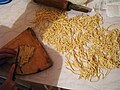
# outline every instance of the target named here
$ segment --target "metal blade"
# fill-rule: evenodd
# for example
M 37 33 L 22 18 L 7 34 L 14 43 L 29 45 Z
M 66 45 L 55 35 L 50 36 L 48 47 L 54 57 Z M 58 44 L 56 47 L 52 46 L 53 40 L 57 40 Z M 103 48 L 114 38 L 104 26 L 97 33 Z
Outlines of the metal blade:
M 18 50 L 15 61 L 15 66 L 14 73 L 13 74 L 12 79 L 14 82 L 16 78 L 15 78 L 17 66 L 18 66 L 18 58 L 20 50 L 19 46 L 18 49 Z
M 92 9 L 88 7 L 80 5 L 74 4 L 72 4 L 68 7 L 74 10 L 83 12 L 87 13 L 92 11 Z

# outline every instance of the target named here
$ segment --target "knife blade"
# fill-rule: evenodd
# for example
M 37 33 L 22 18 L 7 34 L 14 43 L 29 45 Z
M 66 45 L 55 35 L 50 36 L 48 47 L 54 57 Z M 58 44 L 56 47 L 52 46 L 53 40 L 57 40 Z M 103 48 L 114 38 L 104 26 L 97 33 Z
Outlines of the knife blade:
M 18 65 L 18 58 L 20 51 L 20 47 L 18 47 L 18 50 L 15 61 L 15 68 L 13 73 L 12 80 L 15 81 L 16 77 L 15 78 L 16 74 L 16 70 Z
M 87 13 L 92 11 L 92 9 L 88 7 L 82 5 L 72 4 L 73 3 L 69 4 L 69 7 L 67 7 L 76 11 L 79 11 Z

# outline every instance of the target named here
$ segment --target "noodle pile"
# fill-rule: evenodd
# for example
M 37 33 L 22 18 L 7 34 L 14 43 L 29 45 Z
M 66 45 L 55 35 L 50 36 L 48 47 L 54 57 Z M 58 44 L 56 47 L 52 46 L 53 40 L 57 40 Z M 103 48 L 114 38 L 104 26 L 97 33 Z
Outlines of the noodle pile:
M 19 67 L 21 67 L 27 63 L 28 63 L 31 57 L 33 56 L 35 48 L 31 46 L 27 45 L 24 45 L 20 46 L 20 53 L 18 59 L 18 63 Z
M 47 12 L 45 8 L 45 12 L 41 14 L 37 14 L 42 12 L 37 12 L 36 22 L 37 20 L 41 20 L 34 24 L 38 25 L 39 22 L 42 22 L 43 18 L 41 17 L 43 17 L 48 20 L 50 18 L 54 19 L 52 22 L 51 26 L 47 27 L 48 28 L 41 29 L 40 34 L 44 42 L 48 43 L 49 45 L 53 47 L 59 52 L 60 52 L 65 55 L 66 59 L 66 68 L 75 74 L 79 75 L 79 78 L 82 78 L 87 79 L 91 81 L 96 81 L 100 79 L 101 78 L 105 78 L 108 73 L 113 69 L 118 68 L 120 68 L 120 30 L 119 30 L 116 28 L 109 30 L 109 28 L 105 28 L 101 25 L 103 25 L 103 19 L 101 15 L 99 14 L 98 13 L 92 16 L 87 15 L 81 16 L 82 15 L 71 18 L 69 18 L 62 12 L 52 11 L 48 10 Z M 62 15 L 58 18 L 56 17 L 60 15 L 58 14 L 61 14 Z M 47 16 L 46 13 L 49 13 Z
M 35 20 L 32 22 L 36 25 L 34 26 L 40 29 L 39 32 L 40 30 L 40 34 L 44 33 L 44 30 L 50 27 L 54 21 L 55 21 L 62 18 L 66 18 L 65 12 L 63 11 L 52 8 L 48 9 L 50 8 L 44 7 L 42 7 L 38 9 L 37 8 L 36 13 Z

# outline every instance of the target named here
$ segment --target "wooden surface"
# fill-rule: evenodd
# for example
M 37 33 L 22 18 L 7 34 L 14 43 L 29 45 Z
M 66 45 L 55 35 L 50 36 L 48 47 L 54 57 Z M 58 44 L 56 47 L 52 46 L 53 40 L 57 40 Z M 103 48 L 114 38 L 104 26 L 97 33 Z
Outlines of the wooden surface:
M 18 65 L 17 70 L 17 74 L 23 75 L 27 74 L 31 74 L 39 72 L 44 70 L 47 69 L 52 66 L 52 62 L 50 58 L 42 45 L 38 40 L 32 28 L 27 28 L 27 29 L 15 38 L 9 42 L 4 46 L 1 48 L 8 48 L 16 50 L 18 47 L 25 45 L 31 46 L 35 48 L 33 55 L 30 59 L 29 62 L 24 65 L 20 68 L 19 66 L 19 62 Z
M 67 0 L 33 0 L 37 3 L 40 4 L 44 4 L 48 6 L 54 7 L 59 9 L 67 11 L 65 10 L 67 10 L 67 6 L 68 4 Z

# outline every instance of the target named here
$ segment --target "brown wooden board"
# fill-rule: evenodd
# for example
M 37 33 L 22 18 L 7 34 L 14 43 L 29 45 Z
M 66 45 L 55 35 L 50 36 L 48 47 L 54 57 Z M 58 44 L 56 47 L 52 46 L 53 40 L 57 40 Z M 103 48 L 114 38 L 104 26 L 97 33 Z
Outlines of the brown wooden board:
M 26 75 L 24 74 L 29 74 L 38 73 L 36 72 L 44 70 L 48 68 L 53 64 L 49 56 L 42 45 L 41 44 L 37 38 L 34 32 L 31 28 L 28 28 L 28 29 L 24 31 L 19 35 L 15 38 L 9 42 L 4 46 L 1 48 L 10 48 L 16 50 L 17 50 L 18 47 L 22 45 L 30 45 L 36 48 L 35 49 L 35 50 L 33 55 L 30 59 L 28 63 L 27 63 L 21 67 L 21 71 L 19 66 L 18 68 L 17 66 L 17 74 Z

